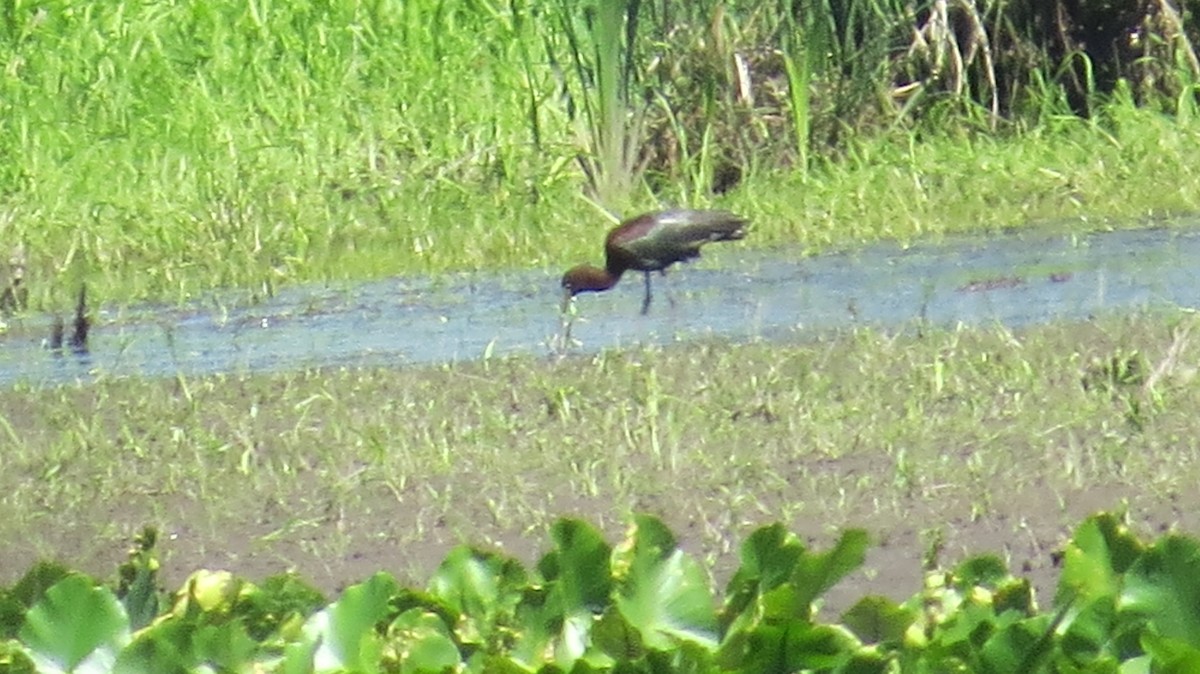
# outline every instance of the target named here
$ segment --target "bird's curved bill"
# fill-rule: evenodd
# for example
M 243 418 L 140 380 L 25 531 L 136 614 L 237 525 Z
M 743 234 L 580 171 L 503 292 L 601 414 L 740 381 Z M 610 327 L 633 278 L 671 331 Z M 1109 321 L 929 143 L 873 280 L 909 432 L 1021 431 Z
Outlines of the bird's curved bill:
M 565 314 L 569 312 L 573 305 L 573 294 L 570 289 L 564 288 L 560 311 Z

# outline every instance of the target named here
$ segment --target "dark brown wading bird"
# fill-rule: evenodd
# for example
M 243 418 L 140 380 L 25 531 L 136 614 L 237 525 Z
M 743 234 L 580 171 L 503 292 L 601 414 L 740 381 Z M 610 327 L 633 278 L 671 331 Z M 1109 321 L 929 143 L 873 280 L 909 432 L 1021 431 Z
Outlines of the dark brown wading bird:
M 565 272 L 561 283 L 564 293 L 563 308 L 565 312 L 573 295 L 585 292 L 599 292 L 613 288 L 625 271 L 633 270 L 645 272 L 645 294 L 641 314 L 647 314 L 651 303 L 651 272 L 665 273 L 666 268 L 675 263 L 699 257 L 701 246 L 710 242 L 743 239 L 748 220 L 726 211 L 680 209 L 643 214 L 623 222 L 609 232 L 605 241 L 605 268 L 586 265 L 577 266 Z

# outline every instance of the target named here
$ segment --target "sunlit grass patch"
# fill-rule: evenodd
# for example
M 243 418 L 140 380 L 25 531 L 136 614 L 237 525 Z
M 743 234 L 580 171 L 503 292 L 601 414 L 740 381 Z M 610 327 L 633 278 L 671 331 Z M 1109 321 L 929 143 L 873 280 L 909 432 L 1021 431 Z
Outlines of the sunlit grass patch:
M 393 370 L 333 369 L 284 374 L 148 381 L 112 378 L 84 386 L 14 389 L 0 393 L 7 458 L 0 485 L 7 514 L 0 534 L 29 541 L 12 563 L 22 570 L 32 556 L 69 548 L 83 555 L 110 554 L 115 542 L 150 521 L 177 535 L 177 562 L 189 568 L 197 556 L 255 568 L 298 565 L 323 583 L 335 583 L 367 561 L 416 571 L 462 539 L 506 545 L 532 537 L 562 514 L 584 513 L 615 529 L 632 510 L 663 514 L 720 571 L 732 543 L 758 522 L 781 520 L 807 535 L 821 537 L 846 526 L 865 525 L 884 539 L 917 543 L 917 529 L 942 528 L 954 551 L 984 531 L 1009 530 L 1051 546 L 1055 530 L 1093 509 L 1125 499 L 1148 518 L 1166 517 L 1163 504 L 1187 502 L 1198 469 L 1188 440 L 1196 434 L 1192 316 L 1154 312 L 1143 316 L 1028 329 L 970 328 L 891 334 L 866 330 L 794 344 L 701 344 L 627 350 L 553 362 L 530 358 Z
M 550 275 L 593 255 L 611 221 L 582 194 L 591 155 L 570 101 L 589 80 L 586 66 L 565 80 L 569 46 L 560 28 L 572 15 L 534 12 L 530 7 L 446 9 L 415 1 L 394 12 L 371 6 L 305 8 L 218 3 L 200 8 L 152 2 L 77 9 L 55 6 L 13 16 L 0 94 L 0 148 L 11 160 L 0 168 L 0 251 L 25 246 L 33 309 L 54 309 L 85 279 L 97 300 L 117 302 L 151 298 L 178 302 L 230 285 L 264 295 L 285 284 L 475 269 L 544 268 Z M 1078 117 L 1052 82 L 1001 123 L 968 100 L 928 97 L 911 120 L 903 110 L 838 117 L 837 106 L 879 100 L 884 45 L 828 43 L 852 75 L 839 87 L 835 69 L 814 61 L 816 44 L 771 47 L 777 19 L 698 5 L 680 10 L 678 32 L 666 31 L 667 18 L 644 9 L 640 38 L 623 55 L 623 67 L 646 67 L 638 81 L 653 91 L 630 94 L 631 110 L 651 94 L 643 144 L 619 163 L 654 157 L 647 181 L 634 183 L 627 211 L 673 206 L 730 208 L 756 222 L 747 245 L 798 245 L 811 252 L 882 239 L 908 241 L 945 232 L 985 232 L 1052 221 L 1091 230 L 1196 210 L 1197 121 L 1182 97 L 1169 117 L 1119 88 L 1111 96 L 1092 91 L 1086 119 Z M 798 82 L 809 82 L 813 97 L 788 94 Z M 783 55 L 794 63 L 788 80 Z

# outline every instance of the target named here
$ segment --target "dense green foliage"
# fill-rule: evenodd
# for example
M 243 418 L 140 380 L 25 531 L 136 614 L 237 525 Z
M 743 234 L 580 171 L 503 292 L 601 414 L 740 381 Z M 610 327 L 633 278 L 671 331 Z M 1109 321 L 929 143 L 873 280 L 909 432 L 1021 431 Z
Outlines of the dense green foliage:
M 1050 13 L 1039 1 L 912 4 L 897 0 L 647 3 L 338 2 L 301 6 L 275 2 L 17 2 L 5 3 L 0 28 L 0 256 L 27 268 L 34 306 L 65 305 L 77 280 L 87 279 L 100 299 L 187 298 L 210 288 L 233 285 L 264 292 L 291 281 L 522 265 L 561 268 L 564 261 L 593 255 L 606 218 L 592 206 L 619 212 L 665 204 L 704 206 L 716 199 L 756 220 L 754 243 L 820 247 L 873 239 L 1028 224 L 1037 219 L 1134 217 L 1197 209 L 1196 132 L 1190 87 L 1195 71 L 1187 15 L 1172 14 L 1167 3 L 1100 3 L 1129 5 L 1102 22 L 1085 7 Z
M 831 550 L 813 552 L 779 524 L 760 528 L 741 546 L 741 566 L 727 586 L 719 608 L 701 567 L 678 548 L 673 534 L 655 518 L 637 515 L 626 539 L 612 548 L 583 520 L 562 519 L 552 527 L 553 546 L 533 571 L 495 552 L 464 546 L 451 551 L 425 589 L 405 588 L 381 572 L 327 604 L 294 576 L 274 576 L 258 586 L 224 572 L 197 570 L 174 596 L 151 592 L 157 568 L 152 530 L 143 534 L 122 570 L 123 582 L 117 591 L 61 567 L 40 564 L 0 597 L 0 663 L 6 671 L 179 672 L 571 672 L 1115 672 L 1193 671 L 1200 666 L 1200 586 L 1193 569 L 1200 560 L 1200 540 L 1171 533 L 1148 545 L 1132 535 L 1117 515 L 1098 514 L 1083 522 L 1063 551 L 1062 574 L 1051 612 L 1040 611 L 1028 581 L 1012 576 L 997 557 L 972 557 L 950 570 L 930 569 L 923 589 L 900 605 L 879 596 L 862 597 L 832 625 L 818 617 L 821 595 L 860 566 L 868 543 L 862 530 L 846 530 Z
M 528 140 L 521 103 L 525 95 L 510 65 L 516 50 L 505 25 L 476 10 L 437 12 L 430 3 L 377 4 L 337 3 L 303 9 L 274 3 L 220 3 L 10 4 L 0 116 L 5 224 L 11 243 L 25 242 L 34 264 L 69 270 L 78 257 L 86 275 L 116 268 L 141 293 L 152 287 L 169 292 L 199 279 L 207 287 L 257 280 L 267 285 L 316 259 L 335 267 L 340 257 L 374 247 L 407 251 L 421 269 L 420 259 L 448 245 L 473 260 L 520 248 L 537 226 L 524 216 L 525 192 L 515 199 L 499 176 L 510 171 L 560 182 L 536 154 L 520 150 Z M 467 209 L 506 202 L 504 228 L 489 220 L 497 211 L 468 215 Z M 436 211 L 453 209 L 455 226 L 431 229 L 423 223 L 448 221 Z

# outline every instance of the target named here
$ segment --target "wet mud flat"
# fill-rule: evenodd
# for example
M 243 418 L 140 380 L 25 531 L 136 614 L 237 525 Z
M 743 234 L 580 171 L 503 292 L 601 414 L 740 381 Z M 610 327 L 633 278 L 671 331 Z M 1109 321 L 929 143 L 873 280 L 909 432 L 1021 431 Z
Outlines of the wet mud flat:
M 648 316 L 638 315 L 641 284 L 629 280 L 608 293 L 578 297 L 579 318 L 572 327 L 570 353 L 594 353 L 602 349 L 715 337 L 735 341 L 783 339 L 862 326 L 901 329 L 923 324 L 938 326 L 999 324 L 1014 327 L 1159 306 L 1195 306 L 1200 285 L 1200 233 L 1171 227 L 1076 236 L 1034 235 L 952 240 L 909 247 L 878 245 L 851 253 L 804 257 L 797 251 L 717 251 L 707 254 L 720 266 L 680 266 L 655 282 L 660 297 Z M 233 294 L 185 308 L 135 307 L 118 311 L 98 306 L 88 359 L 53 359 L 45 355 L 45 336 L 51 333 L 50 318 L 30 316 L 4 337 L 0 355 L 0 382 L 55 382 L 104 375 L 148 377 L 268 372 L 312 367 L 429 364 L 517 354 L 551 354 L 561 351 L 558 276 L 547 271 L 504 274 L 462 274 L 434 280 L 401 278 L 347 287 L 295 287 L 264 301 L 252 302 Z

